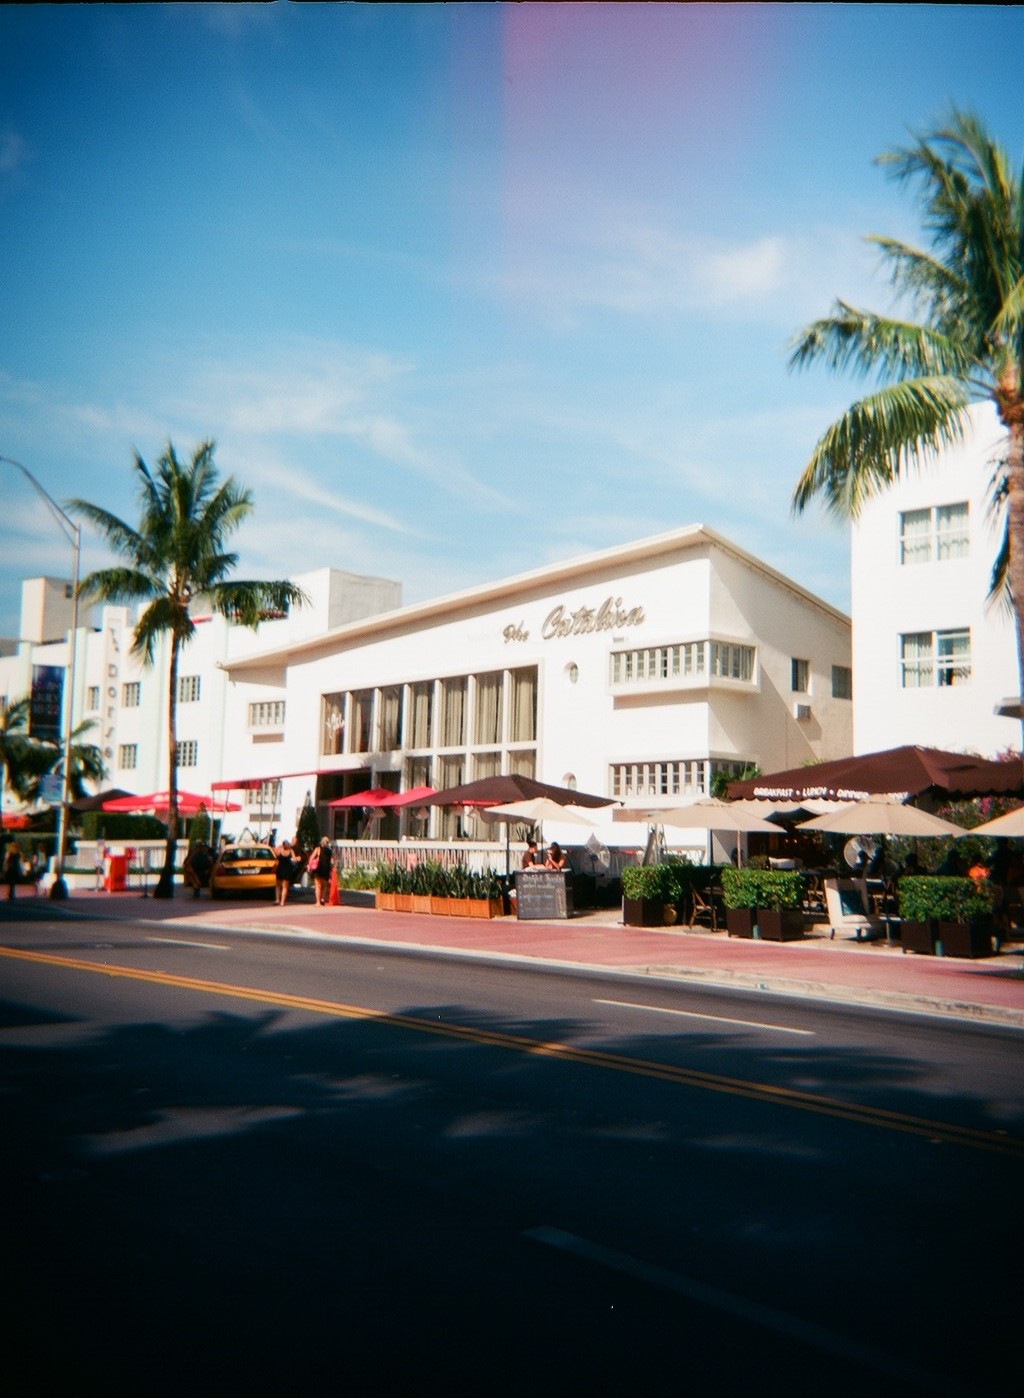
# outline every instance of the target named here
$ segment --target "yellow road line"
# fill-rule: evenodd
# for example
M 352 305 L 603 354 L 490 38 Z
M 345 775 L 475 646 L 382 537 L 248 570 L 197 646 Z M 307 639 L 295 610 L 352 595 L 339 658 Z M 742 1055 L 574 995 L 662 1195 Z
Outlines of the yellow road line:
M 509 1033 L 386 1012 L 379 1009 L 157 971 L 152 971 L 15 948 L 0 947 L 0 957 L 203 993 L 333 1017 L 365 1021 L 489 1047 L 640 1076 L 684 1086 L 694 1087 L 924 1137 L 946 1144 L 956 1144 L 1024 1158 L 1024 1139 L 830 1098 L 797 1090 L 556 1042 L 547 1042 Z

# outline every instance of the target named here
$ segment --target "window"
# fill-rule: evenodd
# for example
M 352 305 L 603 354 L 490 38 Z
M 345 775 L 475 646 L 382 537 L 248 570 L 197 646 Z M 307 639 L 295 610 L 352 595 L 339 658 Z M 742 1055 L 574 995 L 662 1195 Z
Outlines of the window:
M 535 741 L 537 734 L 537 671 L 535 667 L 514 670 L 510 674 L 510 720 L 509 741 L 514 742 Z
M 733 779 L 739 779 L 753 764 L 749 761 L 709 759 L 670 759 L 631 763 L 613 764 L 610 769 L 610 786 L 613 797 L 621 799 L 630 796 L 653 797 L 689 796 L 696 797 L 709 795 L 713 779 L 721 774 Z
M 367 754 L 371 749 L 371 730 L 373 702 L 373 690 L 354 691 L 350 696 L 349 719 L 350 746 L 348 751 Z
M 900 560 L 902 565 L 910 565 L 961 558 L 967 556 L 969 549 L 969 509 L 967 501 L 953 504 L 902 512 L 900 516 Z
M 92 711 L 98 710 L 100 705 L 100 687 L 98 686 L 89 686 L 87 692 L 87 708 Z
M 401 743 L 402 689 L 399 685 L 379 690 L 378 711 L 378 720 L 379 730 L 377 746 L 379 751 L 393 751 L 399 748 Z
M 900 639 L 901 653 L 901 687 L 910 688 L 960 685 L 969 681 L 971 673 L 969 628 L 955 630 L 904 634 Z
M 433 697 L 433 681 L 414 683 L 409 688 L 409 701 L 410 709 L 406 747 L 416 749 L 431 747 L 431 732 Z
M 337 755 L 343 751 L 343 738 L 345 726 L 344 717 L 344 694 L 340 693 L 324 694 L 322 702 L 322 728 L 321 751 L 323 755 Z
M 199 702 L 201 689 L 201 676 L 180 676 L 178 682 L 178 703 Z
M 250 812 L 256 811 L 265 814 L 272 814 L 279 811 L 281 802 L 282 790 L 282 781 L 278 779 L 271 779 L 260 783 L 259 787 L 248 794 L 248 803 Z
M 122 705 L 127 708 L 139 706 L 141 690 L 140 682 L 125 682 L 122 687 Z
M 453 747 L 463 745 L 466 741 L 466 678 L 441 680 L 440 684 L 439 705 L 439 723 L 438 746 L 443 747 Z
M 248 707 L 248 723 L 250 728 L 265 727 L 283 727 L 285 719 L 285 701 L 281 700 L 274 701 L 261 701 L 250 703 Z
M 502 715 L 503 683 L 504 677 L 502 672 L 495 672 L 476 677 L 475 687 L 474 742 L 478 744 L 500 743 L 502 735 Z
M 707 675 L 750 682 L 754 676 L 755 648 L 746 645 L 706 640 L 687 642 L 611 653 L 611 684 L 620 685 L 683 678 L 694 678 Z
M 832 682 L 832 698 L 852 700 L 852 671 L 850 667 L 833 665 L 831 670 Z
M 803 659 L 791 658 L 791 691 L 801 693 L 809 693 L 809 661 Z
M 198 766 L 198 744 L 196 740 L 185 740 L 178 743 L 177 754 L 177 764 L 178 768 L 193 767 Z
M 123 770 L 134 770 L 137 766 L 138 749 L 137 744 L 121 744 L 118 750 L 118 766 Z

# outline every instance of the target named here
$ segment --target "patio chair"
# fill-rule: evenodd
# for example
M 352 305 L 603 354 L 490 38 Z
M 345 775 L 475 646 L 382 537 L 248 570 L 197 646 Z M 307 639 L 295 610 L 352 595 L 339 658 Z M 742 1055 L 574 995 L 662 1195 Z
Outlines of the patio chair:
M 828 920 L 830 928 L 830 938 L 834 940 L 837 930 L 853 932 L 857 941 L 867 940 L 886 935 L 886 920 L 872 912 L 866 881 L 862 879 L 824 879 L 824 887 Z
M 702 892 L 694 888 L 691 892 L 690 926 L 706 924 L 711 931 L 718 931 L 718 910 L 713 892 L 709 889 Z

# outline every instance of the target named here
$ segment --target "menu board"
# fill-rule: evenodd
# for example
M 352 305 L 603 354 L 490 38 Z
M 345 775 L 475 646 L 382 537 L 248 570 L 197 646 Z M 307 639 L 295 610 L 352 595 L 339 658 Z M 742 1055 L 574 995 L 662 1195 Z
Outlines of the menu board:
M 518 871 L 515 876 L 517 916 L 521 920 L 545 920 L 569 918 L 573 915 L 572 889 L 568 876 L 560 871 Z

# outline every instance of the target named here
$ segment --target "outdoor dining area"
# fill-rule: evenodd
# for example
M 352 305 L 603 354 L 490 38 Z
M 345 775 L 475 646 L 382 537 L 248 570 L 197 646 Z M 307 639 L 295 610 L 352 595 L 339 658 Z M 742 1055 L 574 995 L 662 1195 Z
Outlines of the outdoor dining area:
M 731 783 L 726 801 L 703 800 L 677 809 L 649 809 L 648 817 L 670 827 L 704 825 L 713 832 L 731 832 L 737 842 L 730 862 L 722 866 L 666 863 L 623 873 L 624 919 L 641 925 L 674 924 L 766 940 L 786 941 L 813 936 L 898 947 L 904 952 L 974 958 L 996 954 L 1007 943 L 1024 941 L 1024 858 L 1013 841 L 1024 836 L 1024 776 L 1019 759 L 1002 762 L 922 748 L 906 747 Z

